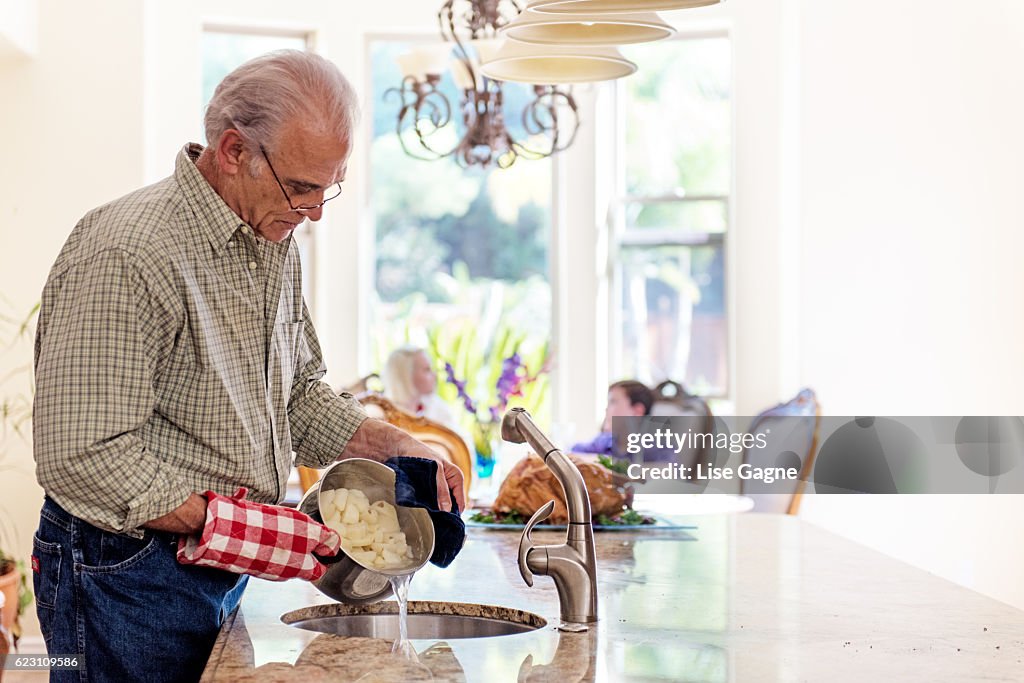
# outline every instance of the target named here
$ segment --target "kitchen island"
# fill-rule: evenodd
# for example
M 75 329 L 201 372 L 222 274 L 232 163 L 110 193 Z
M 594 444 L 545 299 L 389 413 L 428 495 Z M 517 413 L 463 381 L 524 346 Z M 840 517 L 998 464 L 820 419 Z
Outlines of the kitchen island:
M 558 631 L 558 597 L 551 578 L 538 576 L 532 589 L 524 584 L 516 566 L 519 532 L 471 528 L 464 550 L 448 570 L 429 565 L 413 578 L 409 599 L 495 605 L 533 612 L 547 619 L 547 626 L 528 633 L 487 638 L 413 641 L 419 662 L 392 655 L 390 640 L 332 636 L 283 624 L 281 614 L 306 607 L 333 603 L 308 583 L 251 581 L 239 610 L 226 621 L 212 653 L 202 681 L 541 681 L 799 681 L 909 681 L 1024 680 L 1024 612 L 951 583 L 789 516 L 745 514 L 697 516 L 685 520 L 697 529 L 596 532 L 600 621 L 583 634 Z M 533 532 L 536 544 L 561 543 L 565 532 Z

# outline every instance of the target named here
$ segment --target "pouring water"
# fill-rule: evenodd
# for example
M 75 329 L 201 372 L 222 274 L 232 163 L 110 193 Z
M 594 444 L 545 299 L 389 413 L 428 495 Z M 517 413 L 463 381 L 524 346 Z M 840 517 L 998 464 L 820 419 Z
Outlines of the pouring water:
M 416 653 L 408 636 L 408 592 L 413 574 L 402 575 L 389 577 L 399 608 L 398 616 L 399 620 L 399 635 L 393 644 L 392 653 L 400 654 L 410 659 L 416 659 Z

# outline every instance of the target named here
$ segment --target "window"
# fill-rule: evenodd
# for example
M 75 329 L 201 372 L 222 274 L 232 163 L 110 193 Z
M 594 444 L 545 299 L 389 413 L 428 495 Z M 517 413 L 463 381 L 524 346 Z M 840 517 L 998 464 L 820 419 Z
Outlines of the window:
M 203 115 L 216 87 L 227 74 L 248 60 L 274 50 L 285 49 L 308 50 L 310 37 L 304 33 L 268 30 L 263 32 L 217 26 L 207 26 L 202 33 L 202 92 Z M 308 306 L 313 311 L 315 297 L 313 288 L 315 263 L 313 258 L 314 236 L 310 222 L 306 221 L 294 231 L 293 235 L 299 250 L 303 266 L 303 289 Z
M 308 50 L 308 37 L 305 33 L 247 31 L 240 28 L 236 29 L 229 27 L 209 26 L 204 29 L 202 36 L 202 70 L 203 106 L 204 110 L 212 96 L 216 87 L 225 76 L 246 61 L 271 51 L 285 49 Z
M 689 390 L 705 396 L 724 397 L 728 389 L 728 312 L 726 306 L 726 240 L 728 232 L 731 177 L 731 47 L 726 35 L 706 35 L 626 48 L 627 56 L 638 64 L 638 73 L 618 83 L 620 121 L 618 151 L 620 177 L 613 221 L 611 338 L 613 351 L 610 368 L 613 377 L 632 377 L 654 384 L 668 378 L 683 382 Z
M 400 104 L 397 94 L 387 92 L 403 82 L 396 58 L 413 44 L 410 40 L 378 40 L 370 42 L 372 93 L 367 106 L 372 116 L 371 177 L 370 200 L 375 226 L 375 269 L 369 306 L 371 359 L 367 370 L 380 371 L 390 351 L 408 342 L 428 348 L 442 361 L 490 351 L 482 363 L 493 369 L 507 352 L 495 348 L 506 333 L 520 341 L 519 351 L 531 375 L 537 372 L 551 332 L 551 290 L 549 282 L 549 253 L 552 173 L 550 160 L 518 160 L 508 169 L 461 168 L 451 157 L 427 162 L 405 154 L 396 131 Z M 517 113 L 533 92 L 523 85 L 506 83 L 504 91 L 508 123 L 514 136 L 523 137 Z M 448 72 L 440 85 L 457 115 L 460 93 Z M 442 372 L 438 392 L 453 405 L 453 412 L 463 412 L 454 401 L 456 387 L 446 384 Z M 493 388 L 494 377 L 459 377 L 484 392 Z M 449 149 L 463 132 L 460 121 L 447 132 Z M 542 398 L 531 406 L 545 420 L 547 402 Z M 410 134 L 407 143 L 414 150 L 418 144 Z M 458 415 L 465 424 L 470 416 Z

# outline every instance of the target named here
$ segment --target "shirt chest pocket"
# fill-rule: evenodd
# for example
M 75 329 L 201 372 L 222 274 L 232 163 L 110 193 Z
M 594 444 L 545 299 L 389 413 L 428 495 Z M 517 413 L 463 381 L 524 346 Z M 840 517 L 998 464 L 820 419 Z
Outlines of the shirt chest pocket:
M 277 368 L 283 392 L 287 396 L 290 392 L 295 373 L 301 367 L 302 361 L 300 357 L 303 344 L 304 322 L 299 321 L 274 324 L 272 347 L 274 351 L 272 362 Z

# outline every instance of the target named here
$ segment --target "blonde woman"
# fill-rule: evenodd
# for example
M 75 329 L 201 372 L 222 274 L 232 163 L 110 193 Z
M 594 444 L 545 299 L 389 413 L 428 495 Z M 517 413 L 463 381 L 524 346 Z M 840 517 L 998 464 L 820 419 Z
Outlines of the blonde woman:
M 437 377 L 433 364 L 424 350 L 416 346 L 407 345 L 394 350 L 387 359 L 383 372 L 384 395 L 397 406 L 410 413 L 424 417 L 459 432 L 457 423 L 445 402 L 436 393 Z

